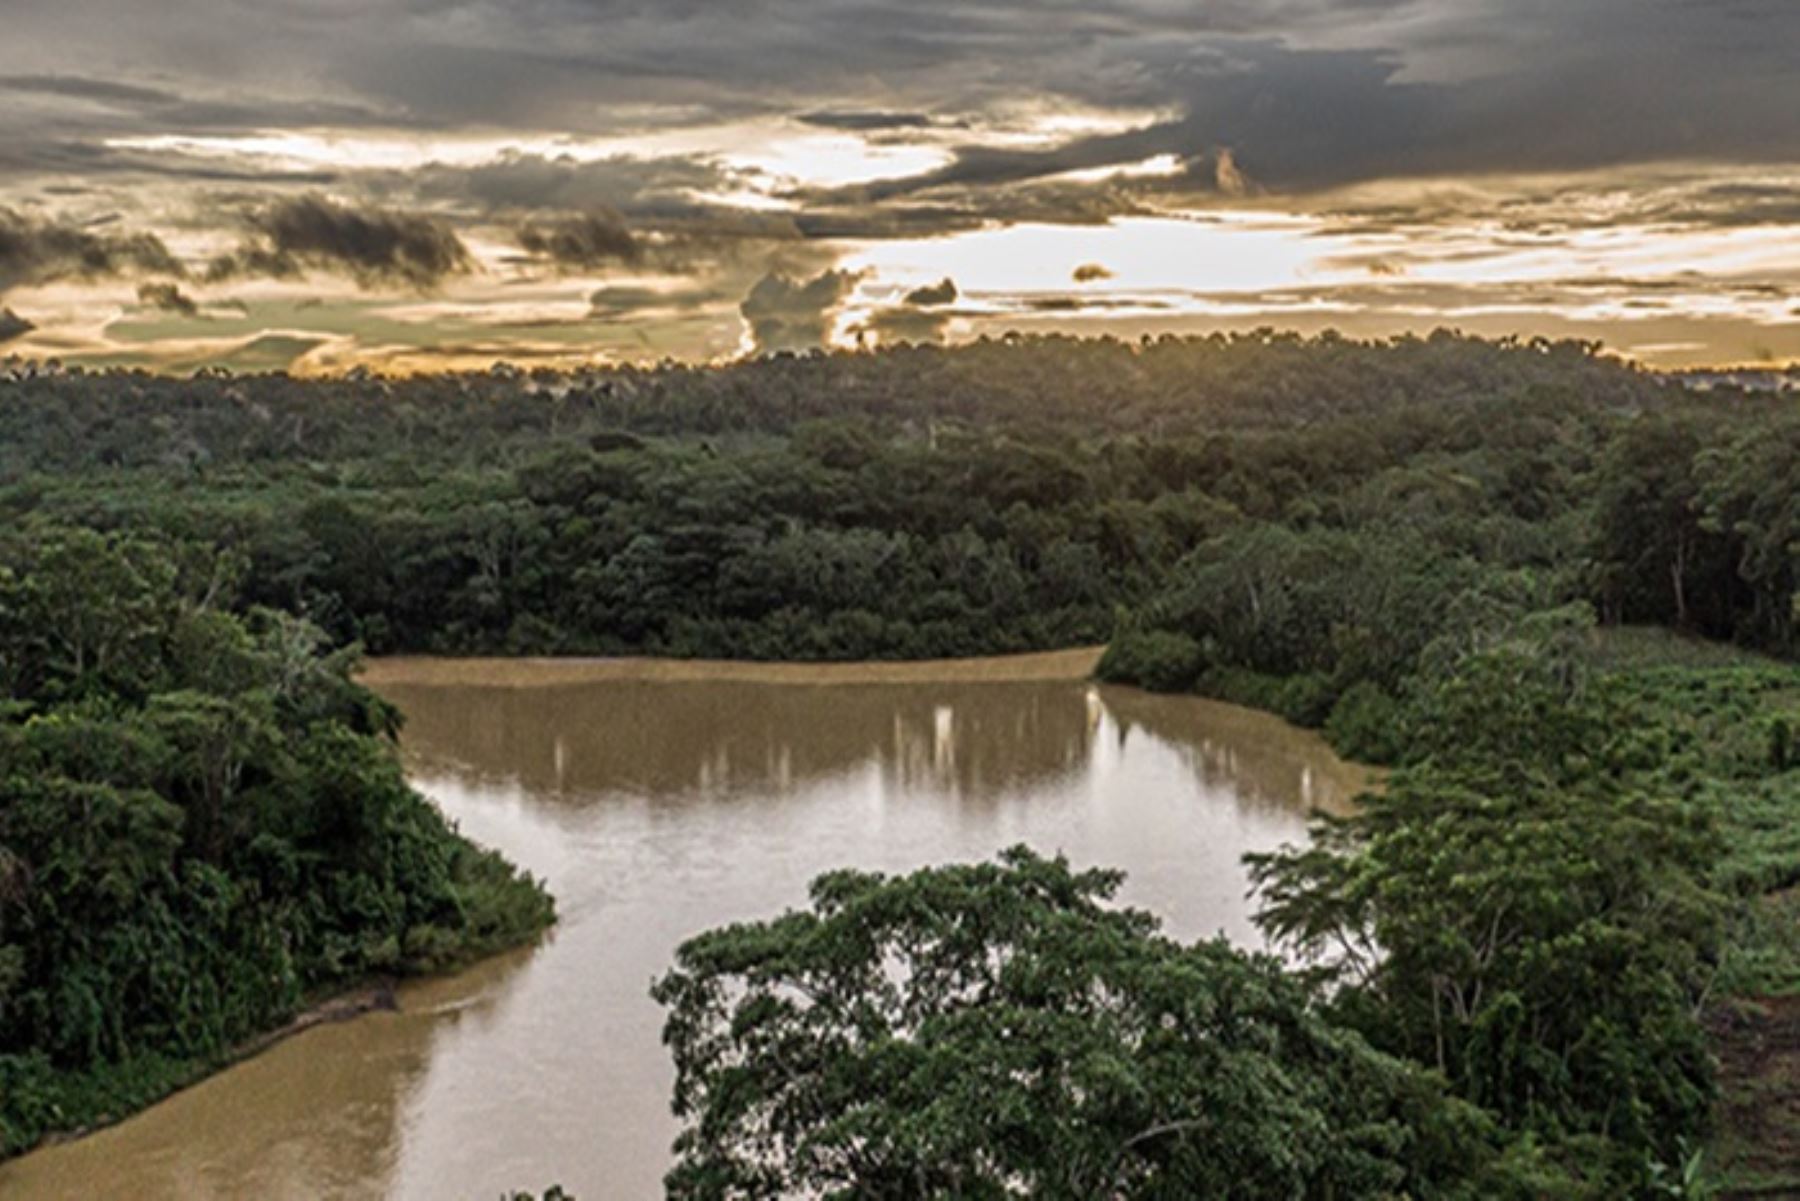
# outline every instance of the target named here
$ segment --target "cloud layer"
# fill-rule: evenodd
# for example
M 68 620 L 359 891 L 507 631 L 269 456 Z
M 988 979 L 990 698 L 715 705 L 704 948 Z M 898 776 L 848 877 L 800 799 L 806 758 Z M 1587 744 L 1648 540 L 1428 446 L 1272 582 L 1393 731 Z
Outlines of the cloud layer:
M 249 234 L 237 249 L 214 260 L 206 272 L 210 281 L 244 277 L 297 278 L 310 271 L 342 274 L 364 287 L 399 286 L 429 291 L 451 275 L 468 273 L 474 262 L 459 236 L 444 223 L 420 214 L 350 207 L 314 193 L 277 201 L 244 214 Z
M 1055 319 L 1077 329 L 1118 330 L 1126 320 L 1324 320 L 1404 326 L 1510 322 L 1518 332 L 1601 329 L 1616 346 L 1702 346 L 1647 354 L 1653 362 L 1726 355 L 1745 345 L 1800 356 L 1794 290 L 1800 282 L 1800 7 L 1791 0 L 1120 0 L 744 0 L 730 5 L 613 0 L 163 0 L 154 21 L 120 21 L 116 0 L 62 0 L 12 12 L 0 51 L 0 292 L 10 308 L 9 346 L 93 361 L 192 362 L 208 345 L 163 343 L 169 320 L 220 316 L 206 288 L 230 280 L 255 331 L 216 332 L 218 352 L 261 361 L 292 347 L 299 367 L 392 359 L 453 365 L 496 349 L 546 361 L 805 347 L 828 337 L 928 341 Z M 998 233 L 1051 228 L 1082 233 L 1041 252 L 979 255 Z M 1553 284 L 1576 267 L 1613 282 L 1604 294 Z M 1165 255 L 1139 255 L 1133 230 L 1164 229 Z M 1190 254 L 1182 223 L 1221 234 Z M 953 271 L 954 294 L 928 298 Z
M 160 239 L 149 233 L 124 233 L 112 231 L 106 219 L 85 227 L 54 219 L 37 218 L 0 206 L 0 295 L 12 288 L 70 280 L 96 280 L 136 273 L 181 276 L 185 271 Z

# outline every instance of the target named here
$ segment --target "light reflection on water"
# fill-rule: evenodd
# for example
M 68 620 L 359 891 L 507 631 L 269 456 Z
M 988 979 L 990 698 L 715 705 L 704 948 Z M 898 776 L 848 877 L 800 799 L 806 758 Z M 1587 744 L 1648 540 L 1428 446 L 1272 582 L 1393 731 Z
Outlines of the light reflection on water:
M 1130 872 L 1123 900 L 1158 912 L 1174 935 L 1255 942 L 1240 855 L 1302 837 L 1307 806 L 1341 807 L 1363 781 L 1313 737 L 1246 710 L 1068 682 L 793 685 L 731 681 L 627 681 L 519 688 L 516 667 L 507 687 L 387 684 L 382 690 L 406 712 L 405 755 L 416 783 L 476 840 L 496 847 L 550 882 L 563 920 L 540 946 L 402 992 L 403 1011 L 312 1031 L 102 1134 L 0 1167 L 0 1196 L 28 1198 L 318 1198 L 482 1199 L 559 1180 L 583 1200 L 656 1197 L 674 1127 L 666 1109 L 670 1072 L 647 988 L 682 938 L 725 920 L 769 914 L 804 900 L 807 881 L 841 865 L 896 871 L 936 862 L 982 858 L 1018 841 Z

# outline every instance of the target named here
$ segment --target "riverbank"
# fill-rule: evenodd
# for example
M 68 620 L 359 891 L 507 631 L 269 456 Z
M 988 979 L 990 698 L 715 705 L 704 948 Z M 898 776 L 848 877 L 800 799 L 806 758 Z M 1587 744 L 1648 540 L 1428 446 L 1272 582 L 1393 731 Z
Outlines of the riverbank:
M 372 688 L 395 685 L 525 688 L 625 681 L 642 682 L 708 681 L 817 686 L 880 684 L 1044 682 L 1091 679 L 1106 647 L 1096 646 L 1046 652 L 973 658 L 902 661 L 784 662 L 668 659 L 644 657 L 603 658 L 394 656 L 367 659 L 358 676 L 360 683 Z
M 104 1113 L 85 1125 L 48 1132 L 36 1145 L 19 1154 L 65 1145 L 110 1128 L 146 1109 L 295 1037 L 320 1027 L 350 1021 L 377 1012 L 398 1012 L 397 981 L 383 979 L 334 992 L 301 1010 L 283 1026 L 259 1034 L 213 1059 L 171 1064 L 162 1078 L 162 1091 L 137 1101 L 133 1107 L 116 1114 Z
M 5 1185 L 6 1166 L 32 1154 L 71 1144 L 115 1127 L 234 1068 L 319 1028 L 349 1023 L 373 1014 L 402 1012 L 402 991 L 465 976 L 494 961 L 504 959 L 536 944 L 550 927 L 545 925 L 524 938 L 500 944 L 480 947 L 446 962 L 440 969 L 405 977 L 378 976 L 318 994 L 281 1025 L 256 1034 L 213 1056 L 184 1059 L 149 1054 L 84 1075 L 75 1091 L 87 1104 L 85 1115 L 45 1132 L 34 1144 L 0 1155 L 0 1186 Z

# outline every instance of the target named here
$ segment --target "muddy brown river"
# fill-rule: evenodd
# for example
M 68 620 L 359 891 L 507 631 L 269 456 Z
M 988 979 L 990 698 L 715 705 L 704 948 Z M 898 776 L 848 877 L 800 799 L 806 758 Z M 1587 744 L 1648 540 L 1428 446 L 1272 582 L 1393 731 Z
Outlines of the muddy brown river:
M 1130 872 L 1122 899 L 1155 912 L 1183 939 L 1217 934 L 1255 946 L 1241 854 L 1303 838 L 1308 807 L 1342 807 L 1364 781 L 1316 738 L 1260 713 L 1086 684 L 1092 652 L 951 664 L 828 668 L 602 663 L 387 661 L 373 664 L 367 680 L 407 714 L 403 752 L 413 780 L 468 834 L 549 880 L 562 920 L 543 942 L 452 978 L 406 985 L 399 1010 L 308 1031 L 107 1131 L 0 1165 L 0 1198 L 14 1199 L 494 1201 L 505 1190 L 561 1183 L 582 1201 L 657 1198 L 675 1126 L 666 1106 L 671 1074 L 647 988 L 683 937 L 732 919 L 769 915 L 803 902 L 810 877 L 840 865 L 895 871 L 987 856 L 1015 842 Z

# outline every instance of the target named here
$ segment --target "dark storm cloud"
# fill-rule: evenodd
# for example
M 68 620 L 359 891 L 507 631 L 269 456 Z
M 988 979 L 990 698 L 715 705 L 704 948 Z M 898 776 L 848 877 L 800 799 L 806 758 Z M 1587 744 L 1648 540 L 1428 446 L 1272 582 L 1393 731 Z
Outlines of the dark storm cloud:
M 472 271 L 474 262 L 458 235 L 441 221 L 421 214 L 374 209 L 358 210 L 316 194 L 277 201 L 244 216 L 251 235 L 234 251 L 213 261 L 207 276 L 213 280 L 261 276 L 290 280 L 311 271 L 345 275 L 363 288 L 398 287 L 429 291 L 451 276 Z
M 937 283 L 912 290 L 903 299 L 904 304 L 917 307 L 938 307 L 952 304 L 959 298 L 960 292 L 953 279 L 946 277 Z
M 1044 79 L 1048 88 L 1100 103 L 1134 103 L 1173 110 L 1179 115 L 1141 131 L 1087 138 L 1042 151 L 1013 151 L 972 142 L 943 173 L 924 176 L 923 184 L 1016 182 L 1062 171 L 1126 164 L 1164 153 L 1190 161 L 1220 146 L 1235 150 L 1239 167 L 1279 189 L 1306 189 L 1402 174 L 1550 170 L 1679 158 L 1790 163 L 1800 158 L 1800 124 L 1791 119 L 1800 95 L 1790 49 L 1800 42 L 1800 6 L 1784 0 L 1585 0 L 1579 4 L 1534 0 L 1474 3 L 1449 0 L 1402 15 L 1398 5 L 1263 6 L 1260 27 L 1246 5 L 1236 16 L 1181 17 L 1148 5 L 1103 5 L 1080 16 L 1023 4 L 1012 12 L 1021 28 L 988 32 L 966 50 L 1013 46 L 1022 57 L 998 56 L 997 71 Z M 1105 17 L 1111 26 L 1089 43 L 1096 70 L 1079 79 L 1069 44 L 1032 60 L 1032 28 L 1093 27 Z M 1308 24 L 1339 19 L 1334 47 L 1305 44 Z M 1341 22 L 1405 15 L 1392 26 L 1373 25 L 1360 46 Z M 1218 173 L 1201 169 L 1190 178 L 1198 189 L 1216 187 Z M 1219 37 L 1222 27 L 1245 36 Z
M 8 208 L 0 208 L 0 294 L 13 287 L 35 285 L 70 279 L 93 280 L 136 274 L 182 275 L 184 270 L 160 239 L 148 233 L 116 233 L 104 228 L 36 218 Z
M 331 124 L 627 133 L 633 127 L 786 112 L 824 127 L 899 134 L 924 130 L 932 112 L 979 120 L 993 101 L 1049 96 L 1099 105 L 1155 108 L 1175 114 L 1145 140 L 1084 139 L 1035 164 L 1116 162 L 1144 150 L 1188 156 L 1231 145 L 1250 174 L 1277 187 L 1313 187 L 1401 172 L 1526 169 L 1674 158 L 1792 162 L 1800 157 L 1792 47 L 1800 42 L 1800 6 L 1785 0 L 1243 0 L 1198 5 L 1156 0 L 1105 0 L 1084 4 L 1030 0 L 748 0 L 732 5 L 618 0 L 518 0 L 496 5 L 454 0 L 295 0 L 251 10 L 197 0 L 166 0 L 155 23 L 119 21 L 114 0 L 65 0 L 11 14 L 0 67 L 40 97 L 87 104 L 190 109 L 180 120 L 281 128 L 296 97 L 338 95 L 346 111 Z M 1035 161 L 973 142 L 958 159 L 965 178 L 1023 178 Z M 81 74 L 95 60 L 139 63 L 143 79 L 110 84 Z
M 950 228 L 966 228 L 968 208 L 1015 185 L 1172 155 L 1187 169 L 1161 189 L 1212 194 L 1235 177 L 1220 168 L 1220 152 L 1277 195 L 1403 175 L 1513 172 L 1677 160 L 1800 162 L 1800 79 L 1791 51 L 1800 41 L 1800 4 L 1779 0 L 1231 0 L 1202 5 L 1161 0 L 983 0 L 748 0 L 732 5 L 640 0 L 365 0 L 291 0 L 250 10 L 197 0 L 165 0 L 154 23 L 119 21 L 113 0 L 64 0 L 10 15 L 0 85 L 37 109 L 0 121 L 0 158 L 80 173 L 67 142 L 98 146 L 107 134 L 330 127 L 588 133 L 614 135 L 783 113 L 812 126 L 901 139 L 964 131 L 948 167 L 864 188 L 863 198 L 806 196 L 802 218 L 834 231 L 876 224 L 870 212 L 905 197 L 961 190 L 967 202 L 936 210 Z M 596 164 L 518 156 L 494 166 L 421 173 L 420 189 L 451 189 L 489 207 L 571 212 L 610 208 L 638 223 L 640 206 L 680 207 L 683 190 L 713 190 L 729 172 L 701 156 Z M 1042 101 L 1157 111 L 1145 127 L 1031 149 L 999 144 L 989 128 L 1023 105 Z M 132 61 L 138 77 L 97 76 L 94 61 Z M 1133 185 L 1095 198 L 1122 204 L 1152 185 Z M 100 155 L 90 171 L 124 165 Z
M 332 75 L 351 89 L 407 109 L 475 122 L 526 124 L 585 132 L 618 132 L 633 105 L 677 111 L 701 106 L 715 116 L 767 113 L 970 113 L 998 97 L 1055 94 L 1103 104 L 1157 104 L 1164 89 L 1139 63 L 1147 49 L 1250 34 L 1300 33 L 1327 36 L 1412 7 L 1412 0 L 1214 0 L 1204 4 L 1151 0 L 982 0 L 744 0 L 732 4 L 635 0 L 514 0 L 504 5 L 476 5 L 463 0 L 387 0 L 355 22 L 369 35 L 333 45 Z M 393 53 L 396 38 L 406 40 L 409 54 Z M 453 18 L 455 37 L 436 35 Z
M 1229 178 L 1216 159 L 1208 171 L 1200 157 L 1228 147 L 1239 170 L 1282 191 L 1308 190 L 1395 176 L 1564 170 L 1672 160 L 1790 163 L 1800 158 L 1800 124 L 1790 116 L 1800 101 L 1800 72 L 1793 69 L 1790 47 L 1800 43 L 1800 6 L 1781 0 L 1585 0 L 1581 5 L 1514 0 L 1504 4 L 1445 3 L 1391 32 L 1393 43 L 1327 49 L 1300 47 L 1289 37 L 1253 37 L 1140 47 L 1140 95 L 1179 114 L 1137 130 L 1083 137 L 1046 149 L 1014 149 L 971 142 L 944 168 L 867 187 L 874 199 L 921 193 L 948 186 L 1011 183 L 1173 155 L 1190 165 L 1185 182 L 1195 190 L 1217 190 Z
M 513 152 L 474 165 L 430 164 L 416 171 L 384 173 L 376 178 L 386 187 L 415 189 L 422 198 L 463 204 L 491 212 L 552 211 L 611 211 L 632 219 L 660 215 L 685 215 L 696 209 L 693 193 L 723 190 L 731 184 L 732 174 L 705 158 L 616 156 L 597 160 Z
M 801 351 L 825 345 L 840 310 L 859 278 L 851 272 L 828 270 L 809 280 L 797 280 L 782 273 L 770 273 L 757 282 L 740 305 L 740 312 L 748 324 L 758 353 Z
M 559 271 L 573 273 L 587 272 L 612 263 L 635 264 L 644 259 L 643 245 L 618 212 L 598 211 L 549 221 L 528 223 L 518 231 L 519 245 L 530 255 Z
M 192 319 L 200 317 L 200 306 L 174 283 L 144 283 L 137 288 L 137 296 L 140 303 L 156 310 Z
M 1800 225 L 1800 202 L 1774 182 L 1800 164 L 1800 2 L 1792 0 L 693 0 L 158 0 L 154 20 L 123 20 L 117 0 L 12 5 L 0 44 L 0 207 L 0 289 L 23 282 L 181 274 L 148 220 L 242 243 L 213 266 L 217 276 L 336 274 L 365 287 L 428 291 L 475 267 L 458 230 L 514 237 L 522 252 L 507 275 L 598 274 L 616 265 L 688 289 L 725 318 L 740 300 L 760 343 L 817 344 L 846 303 L 820 282 L 850 241 L 926 238 L 1022 223 L 1097 224 L 1129 216 L 1244 204 L 1328 215 L 1334 234 L 1404 238 L 1405 251 L 1372 250 L 1358 268 L 1377 284 L 1413 262 L 1453 262 L 1446 232 L 1480 230 L 1490 249 L 1566 246 L 1569 230 L 1609 225 L 1777 229 Z M 928 147 L 949 157 L 942 167 L 842 188 L 807 182 L 806 151 L 765 141 L 824 131 L 887 148 Z M 457 144 L 456 161 L 387 170 L 358 166 L 358 138 Z M 865 320 L 877 337 L 938 337 L 950 308 L 896 302 Z M 594 301 L 596 317 L 678 310 L 677 289 Z M 1572 198 L 1519 201 L 1526 173 L 1584 172 Z M 50 213 L 125 211 L 117 230 Z M 1355 186 L 1431 177 L 1449 188 Z M 498 148 L 487 161 L 467 161 L 476 142 Z M 595 159 L 596 145 L 642 149 Z
M 1443 85 L 1399 81 L 1402 61 L 1386 51 L 1296 51 L 1276 42 L 1245 42 L 1196 62 L 1168 63 L 1166 101 L 1185 110 L 1181 115 L 1126 131 L 1079 137 L 1045 148 L 1022 149 L 973 143 L 960 147 L 949 164 L 921 174 L 878 181 L 839 194 L 876 202 L 957 188 L 991 188 L 1025 184 L 1075 172 L 1124 168 L 1166 155 L 1181 164 L 1179 175 L 1138 185 L 1148 191 L 1235 195 L 1244 192 L 1246 174 L 1285 190 L 1325 187 L 1395 173 L 1421 173 L 1450 168 L 1452 158 L 1471 158 L 1472 152 L 1448 127 L 1459 94 Z M 1513 147 L 1482 164 L 1483 169 L 1535 167 L 1530 141 L 1512 132 Z
M 33 323 L 20 316 L 9 308 L 0 308 L 0 344 L 18 339 L 36 328 Z
M 848 110 L 844 111 L 820 111 L 801 114 L 799 119 L 802 123 L 821 128 L 858 132 L 873 132 L 929 129 L 938 123 L 930 116 L 922 113 Z
M 696 288 L 668 290 L 622 285 L 600 288 L 590 296 L 590 319 L 603 322 L 620 321 L 649 314 L 673 314 L 690 313 L 706 307 L 720 298 L 705 290 Z

